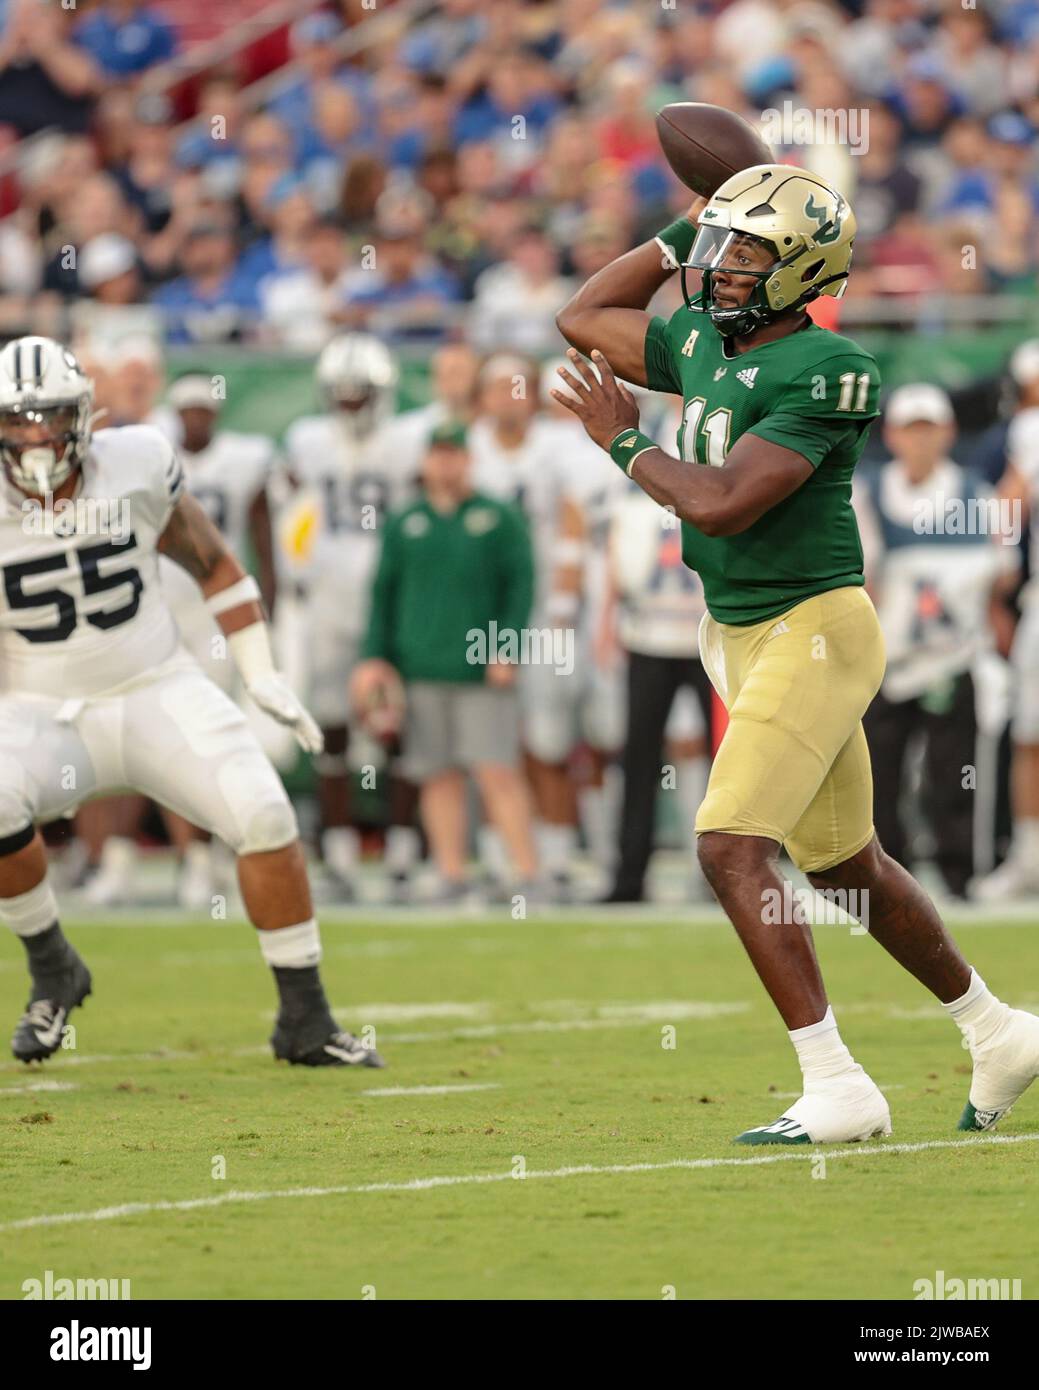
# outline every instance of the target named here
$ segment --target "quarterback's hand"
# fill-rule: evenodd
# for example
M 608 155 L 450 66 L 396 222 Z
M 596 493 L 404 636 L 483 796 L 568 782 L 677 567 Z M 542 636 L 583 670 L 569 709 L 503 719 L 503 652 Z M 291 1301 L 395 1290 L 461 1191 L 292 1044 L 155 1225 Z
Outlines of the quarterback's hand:
M 257 706 L 277 721 L 291 728 L 302 748 L 308 753 L 315 754 L 322 752 L 324 741 L 320 728 L 292 690 L 283 676 L 276 671 L 256 678 L 246 689 Z
M 572 347 L 567 355 L 575 370 L 573 374 L 562 366 L 557 373 L 570 389 L 569 393 L 554 389 L 549 393 L 580 420 L 590 438 L 602 448 L 608 450 L 613 440 L 625 429 L 636 428 L 639 422 L 639 408 L 629 389 L 616 378 L 604 355 L 598 349 L 592 352 L 592 366 Z

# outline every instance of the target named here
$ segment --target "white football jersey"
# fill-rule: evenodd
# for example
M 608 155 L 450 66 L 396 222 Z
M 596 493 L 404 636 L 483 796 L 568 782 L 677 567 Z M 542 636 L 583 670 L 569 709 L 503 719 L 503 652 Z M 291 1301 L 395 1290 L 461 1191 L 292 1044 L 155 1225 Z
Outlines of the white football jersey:
M 654 656 L 681 658 L 698 657 L 698 628 L 706 607 L 700 577 L 682 561 L 681 530 L 676 518 L 635 486 L 616 507 L 610 534 L 610 568 L 619 598 L 618 628 L 621 641 L 628 650 Z
M 408 483 L 416 486 L 430 437 L 436 428 L 450 419 L 450 412 L 443 402 L 436 400 L 424 406 L 406 411 L 388 421 L 380 430 L 380 441 L 387 455 L 393 459 L 395 467 Z
M 940 515 L 947 504 L 989 496 L 956 464 L 946 459 L 921 484 L 913 484 L 900 464 L 892 461 L 867 477 L 855 495 L 856 511 L 876 533 L 878 550 L 872 575 L 877 609 L 887 651 L 887 669 L 882 689 L 885 696 L 896 702 L 920 696 L 944 681 L 970 669 L 978 653 L 991 644 L 986 610 L 995 579 L 1015 565 L 1012 549 L 985 534 L 947 527 L 918 530 L 920 516 Z
M 471 481 L 476 491 L 520 507 L 529 521 L 535 558 L 536 608 L 550 592 L 556 565 L 554 553 L 559 534 L 562 508 L 565 497 L 581 504 L 581 489 L 586 473 L 575 464 L 576 436 L 568 431 L 565 424 L 536 416 L 522 441 L 515 449 L 502 446 L 489 419 L 477 418 L 467 435 L 472 462 Z
M 294 477 L 313 493 L 320 513 L 309 581 L 310 600 L 329 615 L 337 614 L 337 625 L 360 629 L 364 625 L 369 583 L 378 558 L 383 523 L 388 513 L 404 503 L 410 485 L 401 460 L 394 457 L 379 429 L 360 442 L 354 441 L 334 414 L 301 418 L 292 424 L 284 437 L 288 464 Z
M 0 690 L 71 698 L 89 697 L 136 680 L 170 657 L 178 647 L 178 630 L 159 583 L 157 545 L 183 484 L 183 472 L 171 443 L 157 430 L 146 425 L 99 430 L 93 437 L 76 496 L 47 510 L 33 504 L 4 478 L 0 487 Z
M 1039 603 L 1039 490 L 1039 406 L 1018 412 L 1010 423 L 1007 436 L 1007 455 L 1012 465 L 1025 482 L 1028 491 L 1027 504 L 1031 520 L 1030 525 L 1029 567 L 1030 579 L 1022 596 L 1022 602 Z
M 266 486 L 274 463 L 274 445 L 267 437 L 219 430 L 206 449 L 194 454 L 182 449 L 180 456 L 186 489 L 200 504 L 227 541 L 232 552 L 242 561 L 249 539 L 249 510 L 255 498 Z M 188 620 L 186 605 L 204 606 L 204 598 L 198 585 L 183 568 L 164 556 L 160 556 L 160 576 L 183 628 Z M 204 626 L 217 631 L 216 623 L 206 611 Z

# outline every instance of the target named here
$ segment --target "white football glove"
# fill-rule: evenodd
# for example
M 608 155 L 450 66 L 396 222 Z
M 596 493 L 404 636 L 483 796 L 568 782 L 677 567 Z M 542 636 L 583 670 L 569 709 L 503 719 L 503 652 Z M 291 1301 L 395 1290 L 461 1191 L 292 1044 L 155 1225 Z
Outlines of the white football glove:
M 283 675 L 275 668 L 266 623 L 258 621 L 228 636 L 228 647 L 249 694 L 257 706 L 281 724 L 291 728 L 302 748 L 312 754 L 320 753 L 325 745 L 319 726 L 296 695 Z
M 255 678 L 247 687 L 248 693 L 258 707 L 278 722 L 291 728 L 301 747 L 308 753 L 317 754 L 323 750 L 324 738 L 318 725 L 280 673 L 273 671 Z

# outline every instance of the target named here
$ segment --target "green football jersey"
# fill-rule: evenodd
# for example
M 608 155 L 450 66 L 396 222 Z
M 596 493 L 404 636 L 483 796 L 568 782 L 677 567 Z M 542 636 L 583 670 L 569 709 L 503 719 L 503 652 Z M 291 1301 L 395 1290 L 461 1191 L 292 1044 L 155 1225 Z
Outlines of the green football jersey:
M 803 600 L 830 589 L 864 584 L 862 547 L 851 502 L 852 473 L 864 447 L 869 424 L 878 414 L 879 373 L 874 358 L 849 339 L 814 325 L 737 355 L 703 311 L 681 307 L 669 320 L 653 317 L 646 339 L 645 359 L 649 387 L 682 395 L 685 404 L 678 436 L 678 455 L 692 464 L 721 467 L 734 443 L 748 431 L 803 455 L 814 471 L 804 484 L 737 536 L 710 537 L 683 521 L 683 561 L 700 575 L 710 613 L 719 622 L 746 626 L 781 614 Z

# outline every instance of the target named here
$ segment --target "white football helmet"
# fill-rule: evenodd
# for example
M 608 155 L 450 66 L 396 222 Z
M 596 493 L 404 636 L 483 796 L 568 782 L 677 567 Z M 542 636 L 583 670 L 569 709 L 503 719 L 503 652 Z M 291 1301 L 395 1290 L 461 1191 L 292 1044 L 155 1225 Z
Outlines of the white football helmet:
M 336 337 L 327 344 L 317 362 L 316 374 L 319 390 L 328 409 L 335 412 L 351 435 L 361 439 L 393 414 L 398 369 L 388 349 L 376 337 L 363 333 L 350 333 Z
M 0 353 L 0 460 L 11 482 L 21 491 L 41 495 L 59 488 L 82 463 L 88 450 L 93 422 L 94 384 L 83 372 L 73 354 L 58 341 L 38 336 L 26 336 L 9 342 Z

